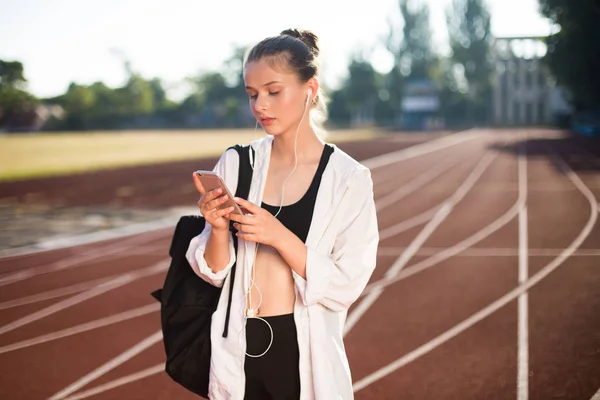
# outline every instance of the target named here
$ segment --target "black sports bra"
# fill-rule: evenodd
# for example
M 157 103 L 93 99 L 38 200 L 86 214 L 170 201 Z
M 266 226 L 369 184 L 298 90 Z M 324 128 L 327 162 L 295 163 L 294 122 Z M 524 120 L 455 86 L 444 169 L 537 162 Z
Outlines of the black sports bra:
M 323 173 L 331 155 L 335 149 L 330 145 L 326 144 L 322 153 L 318 167 L 314 177 L 307 191 L 300 200 L 293 204 L 282 207 L 277 219 L 305 243 L 310 227 L 317 195 Z M 274 215 L 278 212 L 279 206 L 270 205 L 263 202 L 260 206 Z

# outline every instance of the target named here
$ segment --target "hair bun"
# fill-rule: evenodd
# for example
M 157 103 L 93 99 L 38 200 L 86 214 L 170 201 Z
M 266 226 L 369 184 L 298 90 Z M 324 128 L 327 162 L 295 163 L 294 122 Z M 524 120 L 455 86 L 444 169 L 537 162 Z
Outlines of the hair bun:
M 300 40 L 308 46 L 311 51 L 316 58 L 320 53 L 318 42 L 318 38 L 312 31 L 306 30 L 290 29 L 286 29 L 279 34 L 284 35 L 290 36 L 296 38 Z

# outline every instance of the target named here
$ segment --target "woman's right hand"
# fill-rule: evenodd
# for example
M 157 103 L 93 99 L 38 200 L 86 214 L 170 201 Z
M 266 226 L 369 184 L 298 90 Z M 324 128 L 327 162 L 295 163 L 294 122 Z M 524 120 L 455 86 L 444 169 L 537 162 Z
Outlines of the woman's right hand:
M 213 230 L 222 231 L 227 231 L 229 228 L 229 215 L 234 209 L 234 207 L 230 207 L 222 209 L 217 208 L 226 201 L 228 197 L 226 194 L 222 195 L 222 189 L 218 188 L 207 193 L 195 172 L 193 176 L 194 183 L 198 191 L 202 196 L 198 202 L 198 204 L 201 213 L 207 222 L 212 226 Z

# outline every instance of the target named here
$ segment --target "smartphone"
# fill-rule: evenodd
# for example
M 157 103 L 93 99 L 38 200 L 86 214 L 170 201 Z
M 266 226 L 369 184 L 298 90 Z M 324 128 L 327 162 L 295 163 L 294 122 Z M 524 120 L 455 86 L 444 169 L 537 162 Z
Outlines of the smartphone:
M 199 170 L 195 172 L 203 186 L 206 192 L 219 188 L 221 188 L 224 195 L 225 193 L 228 197 L 227 201 L 221 204 L 218 209 L 228 208 L 233 206 L 234 210 L 231 212 L 241 215 L 243 215 L 242 211 L 238 204 L 234 201 L 234 197 L 229 190 L 226 185 L 222 178 L 214 171 L 209 171 Z

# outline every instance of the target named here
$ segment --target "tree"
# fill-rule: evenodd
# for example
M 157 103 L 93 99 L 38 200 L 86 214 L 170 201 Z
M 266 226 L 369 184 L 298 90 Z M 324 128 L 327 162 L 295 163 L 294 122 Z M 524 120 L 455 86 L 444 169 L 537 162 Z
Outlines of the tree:
M 219 127 L 233 127 L 246 125 L 242 113 L 242 105 L 247 104 L 247 99 L 245 91 L 241 91 L 240 82 L 232 82 L 235 86 L 231 87 L 226 80 L 225 76 L 219 72 L 205 72 L 198 76 L 188 79 L 194 88 L 192 92 L 182 103 L 179 107 L 178 111 L 186 126 Z
M 386 48 L 394 55 L 395 63 L 403 76 L 414 78 L 428 78 L 434 65 L 435 65 L 437 57 L 432 48 L 432 34 L 429 15 L 429 7 L 424 2 L 417 6 L 415 0 L 399 0 L 398 3 L 404 24 L 402 28 L 402 34 L 399 43 L 397 39 L 399 35 L 397 27 L 390 24 L 389 30 L 389 34 L 386 40 Z
M 340 89 L 333 91 L 330 96 L 331 100 L 328 109 L 328 119 L 334 124 L 340 126 L 368 124 L 373 123 L 376 119 L 380 101 L 379 95 L 383 85 L 384 77 L 376 71 L 373 67 L 366 59 L 366 54 L 362 51 L 357 51 L 351 58 L 350 64 L 348 66 L 348 73 Z
M 118 114 L 119 105 L 119 101 L 117 97 L 117 94 L 114 89 L 110 88 L 101 82 L 97 82 L 88 87 L 94 98 L 94 104 L 93 113 L 97 115 L 111 115 Z
M 451 69 L 453 73 L 458 74 L 457 80 L 463 79 L 466 83 L 467 97 L 467 120 L 471 123 L 476 122 L 486 122 L 489 116 L 491 105 L 492 81 L 494 69 L 490 15 L 484 0 L 453 0 L 452 8 L 447 11 L 447 23 L 450 45 L 452 52 L 451 58 L 452 62 Z
M 89 121 L 96 102 L 96 98 L 94 92 L 89 87 L 81 85 L 75 83 L 71 83 L 63 99 L 63 105 L 65 112 L 64 126 L 68 129 L 73 130 L 83 130 L 91 128 Z
M 472 124 L 468 117 L 469 101 L 467 96 L 468 88 L 461 65 L 454 62 L 450 56 L 441 60 L 434 74 L 434 79 L 440 88 L 439 98 L 440 100 L 440 115 L 444 120 L 446 126 L 465 127 L 467 123 Z
M 387 93 L 387 98 L 385 106 L 382 104 L 380 108 L 387 108 L 387 112 L 380 112 L 380 114 L 385 114 L 377 119 L 386 123 L 396 123 L 401 113 L 401 105 L 404 85 L 407 78 L 402 74 L 400 65 L 394 65 L 388 74 L 384 78 L 383 90 Z
M 150 83 L 137 74 L 133 74 L 129 79 L 126 85 L 118 90 L 123 102 L 122 105 L 122 110 L 126 113 L 135 115 L 144 114 L 149 114 L 153 112 L 155 108 L 155 94 Z
M 438 63 L 438 58 L 432 46 L 432 33 L 429 15 L 429 7 L 425 3 L 412 0 L 398 0 L 400 15 L 403 22 L 402 27 L 388 21 L 388 34 L 383 41 L 386 48 L 394 56 L 394 65 L 390 72 L 384 77 L 380 99 L 376 109 L 377 120 L 385 123 L 398 122 L 401 114 L 401 105 L 405 86 L 408 81 L 414 79 L 430 79 L 433 71 Z
M 348 77 L 345 84 L 345 92 L 350 110 L 351 117 L 353 123 L 358 124 L 372 122 L 374 118 L 374 110 L 378 94 L 380 87 L 378 75 L 371 64 L 360 57 L 355 56 L 352 60 L 348 68 Z
M 235 89 L 237 92 L 243 99 L 246 95 L 243 77 L 243 63 L 245 54 L 247 49 L 242 46 L 235 46 L 230 57 L 225 61 L 222 69 L 222 73 L 228 86 Z
M 231 88 L 226 83 L 224 76 L 218 72 L 210 72 L 205 74 L 204 74 L 198 78 L 197 83 L 199 91 L 203 93 L 207 101 L 213 103 L 220 103 L 225 101 L 232 93 Z
M 155 109 L 159 110 L 169 106 L 170 102 L 167 97 L 167 94 L 162 82 L 159 78 L 155 78 L 147 82 L 148 83 L 153 96 L 153 102 Z
M 567 88 L 573 97 L 573 102 L 576 109 L 598 109 L 600 105 L 600 7 L 596 0 L 582 0 L 578 1 L 566 0 L 539 0 L 540 9 L 543 14 L 560 27 L 559 31 L 551 35 L 547 39 L 548 50 L 544 60 L 555 77 L 558 84 Z
M 0 87 L 6 87 L 21 88 L 25 84 L 26 80 L 24 76 L 24 68 L 21 62 L 15 61 L 8 61 L 0 60 Z
M 34 118 L 34 111 L 38 103 L 37 99 L 25 90 L 26 82 L 23 64 L 17 61 L 5 61 L 0 59 L 0 128 L 17 128 L 24 127 L 30 124 L 32 118 Z
M 335 90 L 331 92 L 330 98 L 330 102 L 328 106 L 328 117 L 329 122 L 335 125 L 340 126 L 347 126 L 350 122 L 351 119 L 350 108 L 346 94 L 345 88 L 343 86 L 341 89 Z
M 82 113 L 89 112 L 95 105 L 95 96 L 93 91 L 88 87 L 74 83 L 71 83 L 67 91 L 65 98 L 65 105 L 68 113 Z

